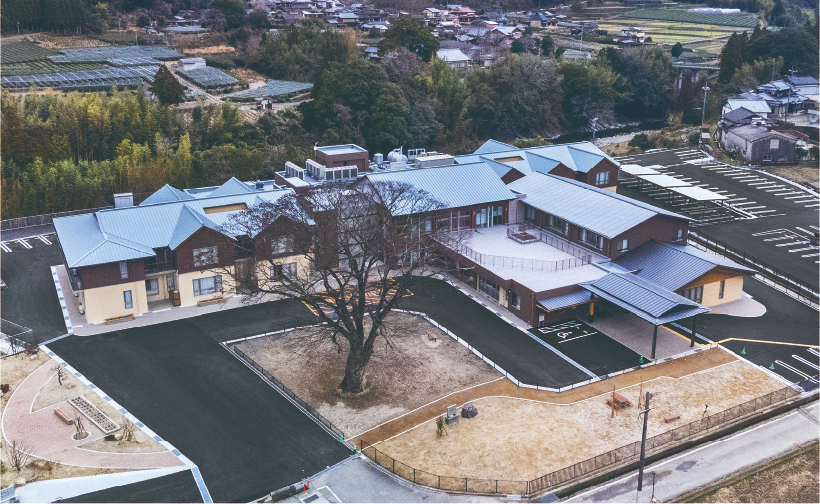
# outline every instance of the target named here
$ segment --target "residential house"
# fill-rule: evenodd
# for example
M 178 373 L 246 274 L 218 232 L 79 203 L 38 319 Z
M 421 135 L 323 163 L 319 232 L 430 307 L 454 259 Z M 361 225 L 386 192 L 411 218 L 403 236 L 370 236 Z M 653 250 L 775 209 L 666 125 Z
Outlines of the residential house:
M 461 68 L 470 66 L 472 60 L 458 48 L 444 48 L 437 51 L 436 57 L 448 63 L 452 68 Z
M 772 130 L 770 126 L 750 124 L 729 129 L 724 135 L 723 150 L 736 153 L 746 162 L 755 165 L 784 164 L 794 164 L 796 157 L 797 138 L 789 134 L 783 132 Z

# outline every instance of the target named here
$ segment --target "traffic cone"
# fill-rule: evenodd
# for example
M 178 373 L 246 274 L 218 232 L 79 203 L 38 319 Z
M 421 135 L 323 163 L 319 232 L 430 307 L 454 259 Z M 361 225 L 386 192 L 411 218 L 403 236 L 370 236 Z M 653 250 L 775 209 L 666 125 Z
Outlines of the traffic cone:
M 643 356 L 641 356 L 639 362 L 641 364 L 645 363 L 644 362 L 644 360 Z
M 769 368 L 770 370 L 774 370 L 775 369 L 774 364 L 775 363 L 772 363 Z
M 745 355 L 746 353 L 745 348 L 744 346 L 741 352 L 742 355 Z

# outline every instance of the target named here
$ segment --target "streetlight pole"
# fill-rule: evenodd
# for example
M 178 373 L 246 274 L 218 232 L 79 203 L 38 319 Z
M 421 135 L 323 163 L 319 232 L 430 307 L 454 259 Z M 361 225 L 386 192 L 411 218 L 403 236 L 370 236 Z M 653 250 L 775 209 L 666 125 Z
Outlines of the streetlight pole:
M 785 112 L 785 122 L 788 123 L 788 114 L 791 103 L 791 99 L 792 85 L 793 84 L 789 83 L 789 92 L 788 99 Z M 789 70 L 789 72 L 791 74 L 792 80 L 794 76 L 796 72 L 796 71 L 793 67 Z
M 638 478 L 637 497 L 637 502 L 641 502 L 641 495 L 643 483 L 643 476 L 645 460 L 645 447 L 648 423 L 648 414 L 650 410 L 649 404 L 650 400 L 654 395 L 647 391 L 645 397 L 644 410 L 638 413 L 639 416 L 644 414 L 643 423 L 643 428 L 641 446 L 640 461 Z
M 705 108 L 707 92 L 712 88 L 708 87 L 708 83 L 703 87 L 704 93 L 703 111 L 702 118 L 702 125 L 705 124 Z

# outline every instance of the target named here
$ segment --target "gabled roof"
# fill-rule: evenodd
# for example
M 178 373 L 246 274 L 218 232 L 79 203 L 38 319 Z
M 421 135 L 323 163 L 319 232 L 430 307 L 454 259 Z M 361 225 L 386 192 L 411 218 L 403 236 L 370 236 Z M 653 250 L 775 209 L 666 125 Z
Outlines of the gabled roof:
M 744 108 L 752 112 L 760 114 L 767 114 L 771 113 L 771 108 L 765 100 L 757 99 L 758 100 L 729 99 L 728 104 L 731 109 Z
M 262 202 L 273 202 L 285 195 L 294 193 L 291 189 L 278 189 L 223 196 L 212 196 L 98 211 L 91 214 L 54 219 L 54 223 L 68 267 L 80 267 L 155 256 L 154 249 L 164 247 L 175 248 L 200 229 L 206 227 L 233 238 L 232 234 L 223 228 L 239 210 L 225 210 L 217 208 L 215 212 L 208 212 L 209 209 L 239 205 L 249 208 Z
M 480 147 L 473 154 L 482 154 L 498 152 L 509 150 L 513 150 L 516 148 L 514 146 L 494 140 L 488 140 Z
M 218 188 L 208 195 L 211 197 L 216 197 L 250 193 L 255 192 L 247 186 L 248 185 L 240 181 L 234 177 L 232 177 Z
M 161 188 L 140 203 L 140 206 L 176 201 L 180 201 L 194 199 L 194 197 L 167 184 Z
M 797 76 L 795 77 L 789 77 L 785 78 L 793 85 L 798 86 L 805 86 L 818 85 L 818 80 L 811 76 Z
M 684 220 L 685 217 L 654 206 L 576 181 L 557 176 L 534 172 L 507 185 L 513 191 L 526 195 L 521 199 L 527 204 L 608 238 L 612 238 L 659 214 Z
M 727 113 L 722 116 L 722 118 L 732 122 L 737 123 L 755 116 L 756 114 L 747 109 L 743 107 L 739 107 L 741 108 L 736 108 Z
M 598 279 L 580 284 L 585 289 L 629 311 L 652 324 L 659 325 L 710 311 L 710 309 L 675 293 L 659 285 L 632 274 L 610 273 Z
M 479 163 L 464 164 L 408 170 L 399 170 L 373 173 L 369 172 L 364 174 L 367 179 L 374 182 L 383 182 L 406 183 L 426 192 L 432 198 L 442 203 L 444 208 L 454 208 L 515 199 L 514 195 L 486 163 Z M 407 209 L 404 213 L 410 213 L 411 209 Z
M 461 62 L 470 61 L 470 58 L 466 55 L 458 48 L 447 48 L 445 49 L 439 49 L 436 54 L 438 58 L 444 61 L 449 62 Z
M 673 291 L 679 289 L 706 274 L 715 268 L 720 267 L 736 270 L 740 275 L 753 275 L 756 271 L 717 255 L 708 253 L 687 245 L 665 243 L 651 240 L 615 260 L 616 263 L 630 270 L 635 271 L 637 275 Z

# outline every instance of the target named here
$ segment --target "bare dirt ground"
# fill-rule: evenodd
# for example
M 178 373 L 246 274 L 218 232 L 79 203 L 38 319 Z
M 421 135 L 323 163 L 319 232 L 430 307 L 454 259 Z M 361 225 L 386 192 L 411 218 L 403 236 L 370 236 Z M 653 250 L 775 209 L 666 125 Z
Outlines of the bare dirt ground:
M 791 167 L 768 167 L 764 170 L 766 171 L 799 183 L 815 183 L 820 181 L 820 168 L 816 167 L 806 167 L 795 166 Z
M 10 385 L 10 392 L 0 395 L 0 410 L 4 411 L 7 402 L 11 395 L 20 383 L 30 374 L 41 366 L 47 361 L 52 360 L 43 352 L 39 352 L 33 361 L 30 357 L 22 354 L 5 358 L 0 361 L 0 382 Z
M 422 318 L 403 313 L 392 313 L 387 320 L 388 332 L 392 347 L 388 346 L 384 338 L 378 339 L 366 373 L 368 388 L 363 394 L 353 397 L 343 395 L 338 389 L 344 375 L 348 345 L 344 339 L 339 338 L 341 346 L 337 348 L 328 338 L 316 334 L 315 330 L 308 328 L 247 341 L 237 345 L 240 349 L 350 437 L 383 422 L 456 391 L 493 380 L 500 376 L 494 369 Z M 436 336 L 435 342 L 429 339 L 428 332 Z
M 694 502 L 712 503 L 773 502 L 814 503 L 820 502 L 820 466 L 818 459 L 820 452 L 816 443 L 813 448 L 808 451 L 769 467 L 733 483 L 689 501 Z
M 186 48 L 181 51 L 187 56 L 191 56 L 207 54 L 228 53 L 235 53 L 236 49 L 232 46 L 224 45 L 215 45 L 211 46 L 202 47 L 194 48 Z
M 783 387 L 763 372 L 742 361 L 737 360 L 720 366 L 677 378 L 661 376 L 646 382 L 619 389 L 618 393 L 632 401 L 633 406 L 617 412 L 614 417 L 605 400 L 611 391 L 575 403 L 564 404 L 497 396 L 484 397 L 473 401 L 479 412 L 478 416 L 447 427 L 447 435 L 437 439 L 435 420 L 431 419 L 393 438 L 374 445 L 377 449 L 412 467 L 436 474 L 458 477 L 517 480 L 531 479 L 585 460 L 640 439 L 642 425 L 636 414 L 640 390 L 656 393 L 650 418 L 648 435 L 652 436 L 701 418 L 706 404 L 715 413 Z M 671 413 L 680 413 L 680 420 L 667 424 L 662 420 Z
M 2 454 L 2 461 L 7 469 L 6 473 L 0 477 L 0 483 L 4 489 L 11 484 L 14 480 L 20 477 L 24 477 L 28 483 L 29 482 L 68 478 L 125 472 L 129 470 L 117 469 L 107 469 L 89 468 L 73 466 L 56 463 L 32 457 L 19 473 L 11 466 L 4 451 Z

